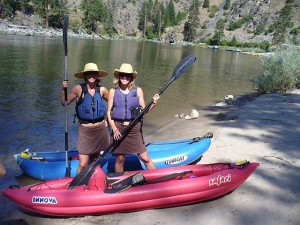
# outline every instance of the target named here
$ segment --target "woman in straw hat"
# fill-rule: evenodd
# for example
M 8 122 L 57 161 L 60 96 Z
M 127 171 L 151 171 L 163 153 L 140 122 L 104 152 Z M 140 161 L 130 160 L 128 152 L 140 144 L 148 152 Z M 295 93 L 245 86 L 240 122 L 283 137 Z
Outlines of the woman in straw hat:
M 112 129 L 114 140 L 120 140 L 122 137 L 122 131 L 135 119 L 139 112 L 137 109 L 145 107 L 145 104 L 143 91 L 140 87 L 136 87 L 134 81 L 138 74 L 132 67 L 131 64 L 123 63 L 119 69 L 115 69 L 114 74 L 113 88 L 109 90 L 109 94 L 107 114 L 108 121 Z M 128 134 L 113 153 L 116 153 L 115 172 L 123 172 L 124 166 L 125 154 L 137 154 L 139 157 L 145 164 L 148 169 L 154 169 L 155 167 L 147 152 L 143 139 L 141 130 L 142 128 L 141 120 L 132 128 Z M 159 98 L 157 93 L 153 98 L 153 103 L 149 109 L 148 112 L 155 106 Z
M 72 103 L 75 99 L 77 100 L 76 107 L 76 115 L 79 120 L 78 135 L 78 142 L 77 147 L 79 154 L 79 164 L 77 170 L 77 174 L 83 170 L 87 166 L 89 161 L 95 160 L 99 155 L 100 151 L 109 145 L 109 135 L 105 121 L 106 117 L 106 107 L 102 99 L 108 101 L 108 90 L 104 87 L 99 85 L 100 80 L 99 78 L 107 76 L 107 72 L 98 69 L 98 66 L 94 63 L 87 63 L 84 67 L 83 71 L 74 74 L 75 77 L 84 79 L 85 83 L 74 86 L 68 94 L 67 103 L 68 104 Z M 63 106 L 65 104 L 64 88 L 68 86 L 68 82 L 63 80 L 63 87 L 61 93 L 61 102 Z

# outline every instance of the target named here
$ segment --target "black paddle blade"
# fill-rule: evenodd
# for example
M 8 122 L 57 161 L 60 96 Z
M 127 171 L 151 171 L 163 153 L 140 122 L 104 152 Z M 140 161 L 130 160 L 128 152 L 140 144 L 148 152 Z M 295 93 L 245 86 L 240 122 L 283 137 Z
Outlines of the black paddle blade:
M 196 57 L 194 55 L 190 55 L 184 58 L 178 63 L 173 72 L 172 76 L 174 79 L 175 80 L 181 76 L 179 75 L 181 75 L 188 69 L 189 69 L 196 60 Z
M 68 52 L 67 43 L 67 33 L 69 21 L 69 16 L 67 15 L 66 14 L 64 18 L 63 31 L 63 39 L 64 47 L 65 55 L 66 57 Z
M 95 170 L 97 166 L 99 161 L 98 160 L 94 160 L 90 165 L 86 167 L 77 175 L 74 178 L 69 185 L 69 187 L 67 188 L 71 189 L 77 186 L 81 185 L 88 184 L 88 182 L 90 178 Z
M 165 85 L 160 91 L 159 94 L 160 96 L 170 84 L 181 76 L 185 71 L 191 67 L 196 60 L 196 57 L 194 55 L 190 55 L 182 59 L 181 60 L 176 66 L 169 81 Z

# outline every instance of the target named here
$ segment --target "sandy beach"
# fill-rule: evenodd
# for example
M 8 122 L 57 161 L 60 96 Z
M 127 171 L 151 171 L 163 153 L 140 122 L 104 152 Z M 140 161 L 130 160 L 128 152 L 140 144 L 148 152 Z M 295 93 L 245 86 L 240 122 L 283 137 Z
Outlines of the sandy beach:
M 161 225 L 166 224 L 179 225 L 183 224 L 188 225 L 202 224 L 209 225 L 227 224 L 234 225 L 250 225 L 254 224 L 271 225 L 293 225 L 300 224 L 300 194 L 300 152 L 300 90 L 285 95 L 271 94 L 257 96 L 255 94 L 236 99 L 232 105 L 220 107 L 212 106 L 203 110 L 199 110 L 200 117 L 192 120 L 174 119 L 173 122 L 153 133 L 145 131 L 145 141 L 171 140 L 199 136 L 207 132 L 213 132 L 214 138 L 211 147 L 204 155 L 200 163 L 233 162 L 245 159 L 252 162 L 259 161 L 260 165 L 250 177 L 235 191 L 219 199 L 203 203 L 164 209 L 149 210 L 131 213 L 121 213 L 109 215 L 61 219 L 32 216 L 13 208 L 7 213 L 7 217 L 3 219 L 1 224 L 58 225 L 88 225 L 92 224 L 113 225 L 150 224 Z

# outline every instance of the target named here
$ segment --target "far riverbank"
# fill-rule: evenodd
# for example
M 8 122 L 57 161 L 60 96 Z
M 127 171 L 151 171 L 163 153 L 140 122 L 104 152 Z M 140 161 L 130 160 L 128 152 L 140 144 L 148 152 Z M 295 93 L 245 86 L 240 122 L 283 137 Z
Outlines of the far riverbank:
M 61 38 L 63 33 L 62 29 L 56 29 L 51 27 L 46 29 L 41 26 L 33 25 L 35 26 L 27 26 L 7 23 L 5 22 L 0 22 L 0 34 L 7 35 L 31 36 L 41 37 L 54 38 Z M 140 37 L 129 36 L 103 35 L 93 34 L 89 34 L 79 29 L 77 33 L 72 30 L 68 28 L 68 38 L 84 39 L 103 40 L 115 40 L 122 39 L 143 40 L 155 42 L 162 42 L 155 39 L 148 40 L 150 39 L 144 39 Z M 270 53 L 263 53 L 263 50 L 259 49 L 243 49 L 231 47 L 230 48 L 225 46 L 224 47 L 214 46 L 209 46 L 204 43 L 200 43 L 196 44 L 195 43 L 187 42 L 181 41 L 183 42 L 169 43 L 170 44 L 177 44 L 185 46 L 196 45 L 200 47 L 216 49 L 217 50 L 224 50 L 244 53 L 256 56 L 266 55 Z

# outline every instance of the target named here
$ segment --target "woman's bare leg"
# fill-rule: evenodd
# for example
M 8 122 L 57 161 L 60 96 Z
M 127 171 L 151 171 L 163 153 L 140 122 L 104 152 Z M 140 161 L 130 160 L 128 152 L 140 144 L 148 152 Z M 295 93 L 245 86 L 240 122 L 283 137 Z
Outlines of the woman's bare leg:
M 78 174 L 88 165 L 89 159 L 89 155 L 85 155 L 79 154 L 79 165 L 78 165 L 76 174 Z
M 124 170 L 124 166 L 125 156 L 122 154 L 117 154 L 116 158 L 115 167 L 115 172 L 123 172 Z
M 147 152 L 143 152 L 145 153 L 142 153 L 138 155 L 140 159 L 144 162 L 148 170 L 149 169 L 155 169 L 155 165 L 154 164 L 150 158 Z

